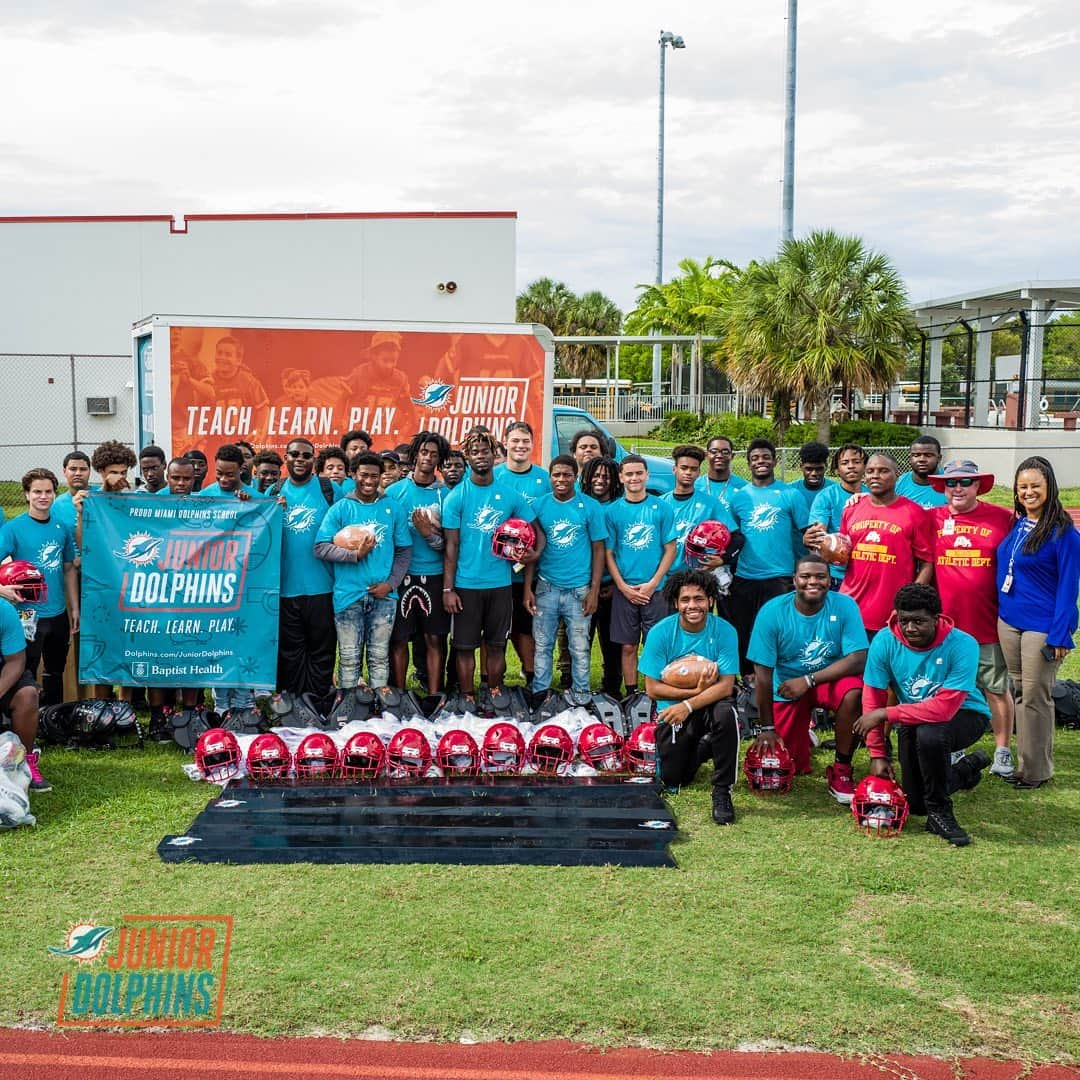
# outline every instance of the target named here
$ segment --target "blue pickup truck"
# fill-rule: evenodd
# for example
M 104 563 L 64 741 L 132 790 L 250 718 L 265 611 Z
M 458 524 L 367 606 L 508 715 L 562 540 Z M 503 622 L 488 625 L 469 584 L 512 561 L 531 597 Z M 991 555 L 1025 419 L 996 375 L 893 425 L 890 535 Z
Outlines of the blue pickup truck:
M 551 457 L 561 453 L 569 453 L 570 440 L 579 431 L 585 428 L 598 429 L 610 443 L 615 461 L 621 461 L 629 452 L 607 430 L 604 425 L 584 410 L 568 406 L 556 405 L 553 410 Z M 648 490 L 655 494 L 665 494 L 674 488 L 673 462 L 669 459 L 643 455 L 648 463 L 649 473 Z

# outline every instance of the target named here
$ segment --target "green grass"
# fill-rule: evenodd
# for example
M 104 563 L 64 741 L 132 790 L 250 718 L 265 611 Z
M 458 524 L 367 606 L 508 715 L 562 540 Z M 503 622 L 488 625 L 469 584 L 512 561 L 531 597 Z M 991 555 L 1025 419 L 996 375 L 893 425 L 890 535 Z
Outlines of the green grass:
M 48 1024 L 54 1019 L 64 964 L 45 955 L 77 917 L 109 924 L 128 913 L 214 913 L 236 917 L 223 1023 L 228 1029 L 266 1034 L 359 1034 L 376 1024 L 410 1038 L 573 1038 L 595 1043 L 714 1048 L 767 1040 L 842 1052 L 986 1053 L 1038 1061 L 1080 1057 L 1076 993 L 1077 915 L 1075 834 L 1080 733 L 1059 734 L 1056 779 L 1047 788 L 1020 794 L 993 778 L 957 799 L 957 812 L 976 842 L 960 851 L 925 833 L 916 818 L 896 841 L 858 835 L 849 814 L 827 797 L 822 774 L 828 754 L 815 754 L 815 776 L 799 779 L 792 795 L 768 800 L 737 790 L 738 825 L 723 830 L 711 824 L 706 776 L 671 800 L 680 825 L 676 871 L 565 868 L 417 866 L 166 866 L 154 851 L 163 834 L 183 831 L 208 800 L 212 789 L 184 778 L 178 749 L 107 753 L 49 752 L 42 763 L 56 789 L 33 800 L 39 823 L 0 838 L 0 899 L 12 920 L 0 976 L 0 1024 Z

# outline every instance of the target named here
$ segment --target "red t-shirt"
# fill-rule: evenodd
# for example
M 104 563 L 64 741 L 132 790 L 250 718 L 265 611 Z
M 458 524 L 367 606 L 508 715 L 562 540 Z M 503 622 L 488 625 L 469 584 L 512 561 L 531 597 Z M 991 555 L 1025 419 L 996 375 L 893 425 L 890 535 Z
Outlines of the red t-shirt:
M 956 626 L 973 636 L 979 644 L 998 643 L 997 624 L 996 550 L 1012 526 L 1014 514 L 1005 508 L 980 501 L 972 512 L 956 516 L 947 506 L 930 510 L 934 533 L 936 585 L 940 594 L 944 613 L 952 618 Z
M 866 630 L 879 630 L 885 626 L 893 610 L 895 594 L 900 587 L 913 581 L 916 574 L 916 559 L 928 562 L 933 558 L 931 516 L 919 505 L 901 495 L 888 506 L 875 506 L 867 493 L 845 509 L 842 515 L 840 531 L 851 537 L 852 554 L 840 591 L 851 596 L 858 603 Z

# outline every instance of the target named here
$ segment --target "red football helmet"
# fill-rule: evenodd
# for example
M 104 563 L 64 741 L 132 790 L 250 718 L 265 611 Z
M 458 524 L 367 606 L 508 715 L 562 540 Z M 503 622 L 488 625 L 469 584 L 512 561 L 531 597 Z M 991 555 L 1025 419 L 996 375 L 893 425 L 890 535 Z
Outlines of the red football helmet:
M 416 728 L 403 728 L 396 732 L 387 746 L 386 757 L 388 774 L 394 778 L 417 777 L 423 776 L 431 765 L 432 757 L 430 746 L 425 735 Z
M 860 830 L 866 834 L 878 837 L 894 836 L 900 833 L 908 817 L 909 805 L 905 793 L 897 783 L 889 778 L 869 775 L 862 779 L 856 787 L 851 802 L 852 813 Z
M 657 770 L 656 735 L 657 724 L 653 722 L 645 722 L 637 725 L 627 740 L 624 749 L 624 756 L 628 770 L 641 775 L 655 775 Z
M 731 540 L 730 530 L 722 522 L 715 520 L 705 520 L 700 522 L 689 531 L 684 542 L 684 556 L 687 569 L 704 569 L 704 560 L 722 556 Z
M 20 590 L 21 597 L 24 602 L 39 603 L 48 599 L 47 583 L 41 570 L 34 564 L 25 560 L 11 560 L 0 566 L 0 584 L 14 587 Z
M 475 739 L 470 733 L 461 729 L 454 729 L 445 733 L 439 741 L 436 751 L 436 763 L 445 775 L 479 775 L 481 763 L 480 751 Z
M 751 790 L 763 795 L 790 791 L 795 773 L 795 765 L 793 759 L 781 740 L 777 740 L 773 750 L 757 750 L 753 744 L 749 748 L 744 759 L 743 770 Z
M 522 734 L 514 724 L 507 722 L 498 722 L 490 726 L 484 736 L 481 747 L 481 760 L 487 772 L 515 774 L 519 773 L 526 760 L 526 748 Z
M 385 762 L 386 750 L 382 741 L 375 733 L 368 731 L 358 731 L 349 738 L 340 754 L 339 773 L 341 777 L 349 779 L 374 779 L 382 769 Z
M 312 732 L 304 737 L 295 751 L 294 758 L 296 779 L 303 781 L 317 781 L 331 779 L 338 770 L 339 754 L 337 746 L 333 739 L 326 732 Z
M 195 763 L 206 780 L 216 782 L 229 779 L 237 775 L 242 757 L 239 744 L 234 734 L 230 731 L 219 727 L 206 730 L 199 736 L 195 750 Z
M 524 555 L 536 546 L 536 532 L 531 524 L 519 518 L 510 517 L 493 531 L 491 547 L 493 555 L 511 562 L 519 562 Z
M 624 771 L 623 738 L 608 726 L 601 723 L 594 723 L 584 728 L 578 739 L 578 751 L 583 761 L 599 772 L 619 772 Z
M 283 739 L 272 731 L 255 736 L 248 748 L 246 758 L 246 769 L 248 777 L 255 781 L 261 782 L 287 779 L 292 759 L 287 746 Z
M 572 762 L 574 755 L 574 743 L 568 732 L 561 726 L 554 724 L 546 724 L 536 730 L 528 745 L 528 762 L 542 775 L 556 775 L 561 764 Z

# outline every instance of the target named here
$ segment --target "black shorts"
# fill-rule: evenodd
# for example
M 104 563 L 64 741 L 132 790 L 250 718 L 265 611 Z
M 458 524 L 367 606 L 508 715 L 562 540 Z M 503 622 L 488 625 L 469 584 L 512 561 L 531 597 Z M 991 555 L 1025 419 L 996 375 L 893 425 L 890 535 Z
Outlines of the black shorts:
M 524 581 L 520 582 L 513 582 L 511 586 L 513 606 L 512 612 L 511 635 L 522 635 L 531 637 L 533 633 L 533 617 L 524 607 Z
M 511 627 L 513 602 L 511 585 L 488 589 L 470 589 L 460 588 L 456 590 L 461 601 L 462 610 L 453 617 L 452 630 L 454 650 L 473 650 L 483 642 L 501 648 L 505 646 Z
M 3 713 L 5 718 L 10 718 L 10 711 L 12 700 L 16 693 L 24 687 L 32 687 L 37 688 L 37 683 L 29 671 L 25 671 L 13 685 L 0 699 L 0 713 Z
M 611 609 L 610 638 L 614 643 L 635 645 L 639 644 L 655 624 L 672 612 L 662 594 L 662 590 L 657 590 L 647 605 L 632 604 L 617 588 L 613 593 Z
M 392 632 L 392 641 L 398 643 L 409 640 L 420 634 L 444 636 L 450 632 L 451 618 L 443 605 L 443 574 L 406 575 L 398 589 L 397 611 Z

